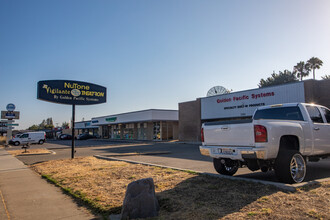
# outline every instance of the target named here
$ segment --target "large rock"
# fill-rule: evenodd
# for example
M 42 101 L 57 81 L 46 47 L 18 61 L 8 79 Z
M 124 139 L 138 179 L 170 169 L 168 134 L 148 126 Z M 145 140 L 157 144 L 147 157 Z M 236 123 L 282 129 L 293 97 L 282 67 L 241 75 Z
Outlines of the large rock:
M 131 219 L 142 218 L 153 217 L 158 216 L 159 206 L 158 201 L 155 194 L 155 188 L 154 183 L 152 178 L 145 178 L 147 179 L 142 179 L 132 182 L 128 185 L 124 200 L 121 214 L 123 219 Z

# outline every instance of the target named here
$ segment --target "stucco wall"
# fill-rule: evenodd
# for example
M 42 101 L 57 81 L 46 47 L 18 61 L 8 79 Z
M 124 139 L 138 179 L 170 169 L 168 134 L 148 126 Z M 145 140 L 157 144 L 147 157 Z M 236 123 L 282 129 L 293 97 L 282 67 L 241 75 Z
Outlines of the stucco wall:
M 305 97 L 306 103 L 313 103 L 325 106 L 329 108 L 330 108 L 330 80 L 306 80 L 304 83 L 305 93 Z
M 179 140 L 182 141 L 200 141 L 201 129 L 201 101 L 202 100 L 198 99 L 197 100 L 188 102 L 180 103 L 179 104 Z

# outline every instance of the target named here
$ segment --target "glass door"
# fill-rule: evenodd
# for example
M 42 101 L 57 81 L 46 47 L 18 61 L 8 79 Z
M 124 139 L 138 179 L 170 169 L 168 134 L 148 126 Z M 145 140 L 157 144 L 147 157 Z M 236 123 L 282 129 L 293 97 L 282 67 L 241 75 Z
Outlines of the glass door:
M 161 140 L 161 133 L 160 122 L 154 122 L 153 125 L 153 140 Z

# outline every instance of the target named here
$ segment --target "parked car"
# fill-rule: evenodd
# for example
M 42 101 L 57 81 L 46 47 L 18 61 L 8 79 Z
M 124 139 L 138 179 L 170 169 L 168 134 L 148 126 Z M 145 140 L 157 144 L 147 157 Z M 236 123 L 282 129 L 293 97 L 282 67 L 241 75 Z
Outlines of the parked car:
M 60 140 L 72 140 L 72 135 L 66 134 L 61 134 L 59 137 Z
M 12 144 L 16 146 L 20 145 L 31 144 L 42 144 L 44 143 L 46 139 L 46 135 L 45 132 L 41 131 L 43 132 L 28 132 L 18 135 L 9 141 L 9 144 Z
M 83 133 L 83 134 L 78 135 L 77 139 L 80 140 L 84 140 L 96 138 L 96 136 L 95 135 L 91 135 L 87 133 Z
M 62 134 L 62 132 L 56 132 L 56 139 L 60 139 L 60 137 Z
M 225 175 L 234 175 L 240 167 L 247 166 L 250 170 L 255 171 L 259 169 L 264 172 L 274 169 L 277 176 L 280 181 L 288 183 L 303 182 L 307 171 L 306 166 L 306 162 L 316 162 L 330 156 L 330 110 L 323 106 L 311 104 L 299 103 L 293 103 L 291 104 L 281 104 L 263 107 L 259 107 L 255 112 L 252 120 L 237 120 L 222 122 L 205 122 L 202 127 L 202 145 L 200 149 L 201 154 L 212 157 L 215 170 L 219 173 Z

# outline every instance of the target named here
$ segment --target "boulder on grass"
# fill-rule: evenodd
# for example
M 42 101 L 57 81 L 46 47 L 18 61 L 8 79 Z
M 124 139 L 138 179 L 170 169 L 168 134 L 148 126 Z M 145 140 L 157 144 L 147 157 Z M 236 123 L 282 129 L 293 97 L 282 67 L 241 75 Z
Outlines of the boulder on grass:
M 154 183 L 152 178 L 145 178 L 147 179 L 142 179 L 132 182 L 128 185 L 123 204 L 122 212 L 121 213 L 122 219 L 130 219 L 143 218 L 154 217 L 158 216 L 159 206 L 158 201 L 155 194 L 155 188 Z

